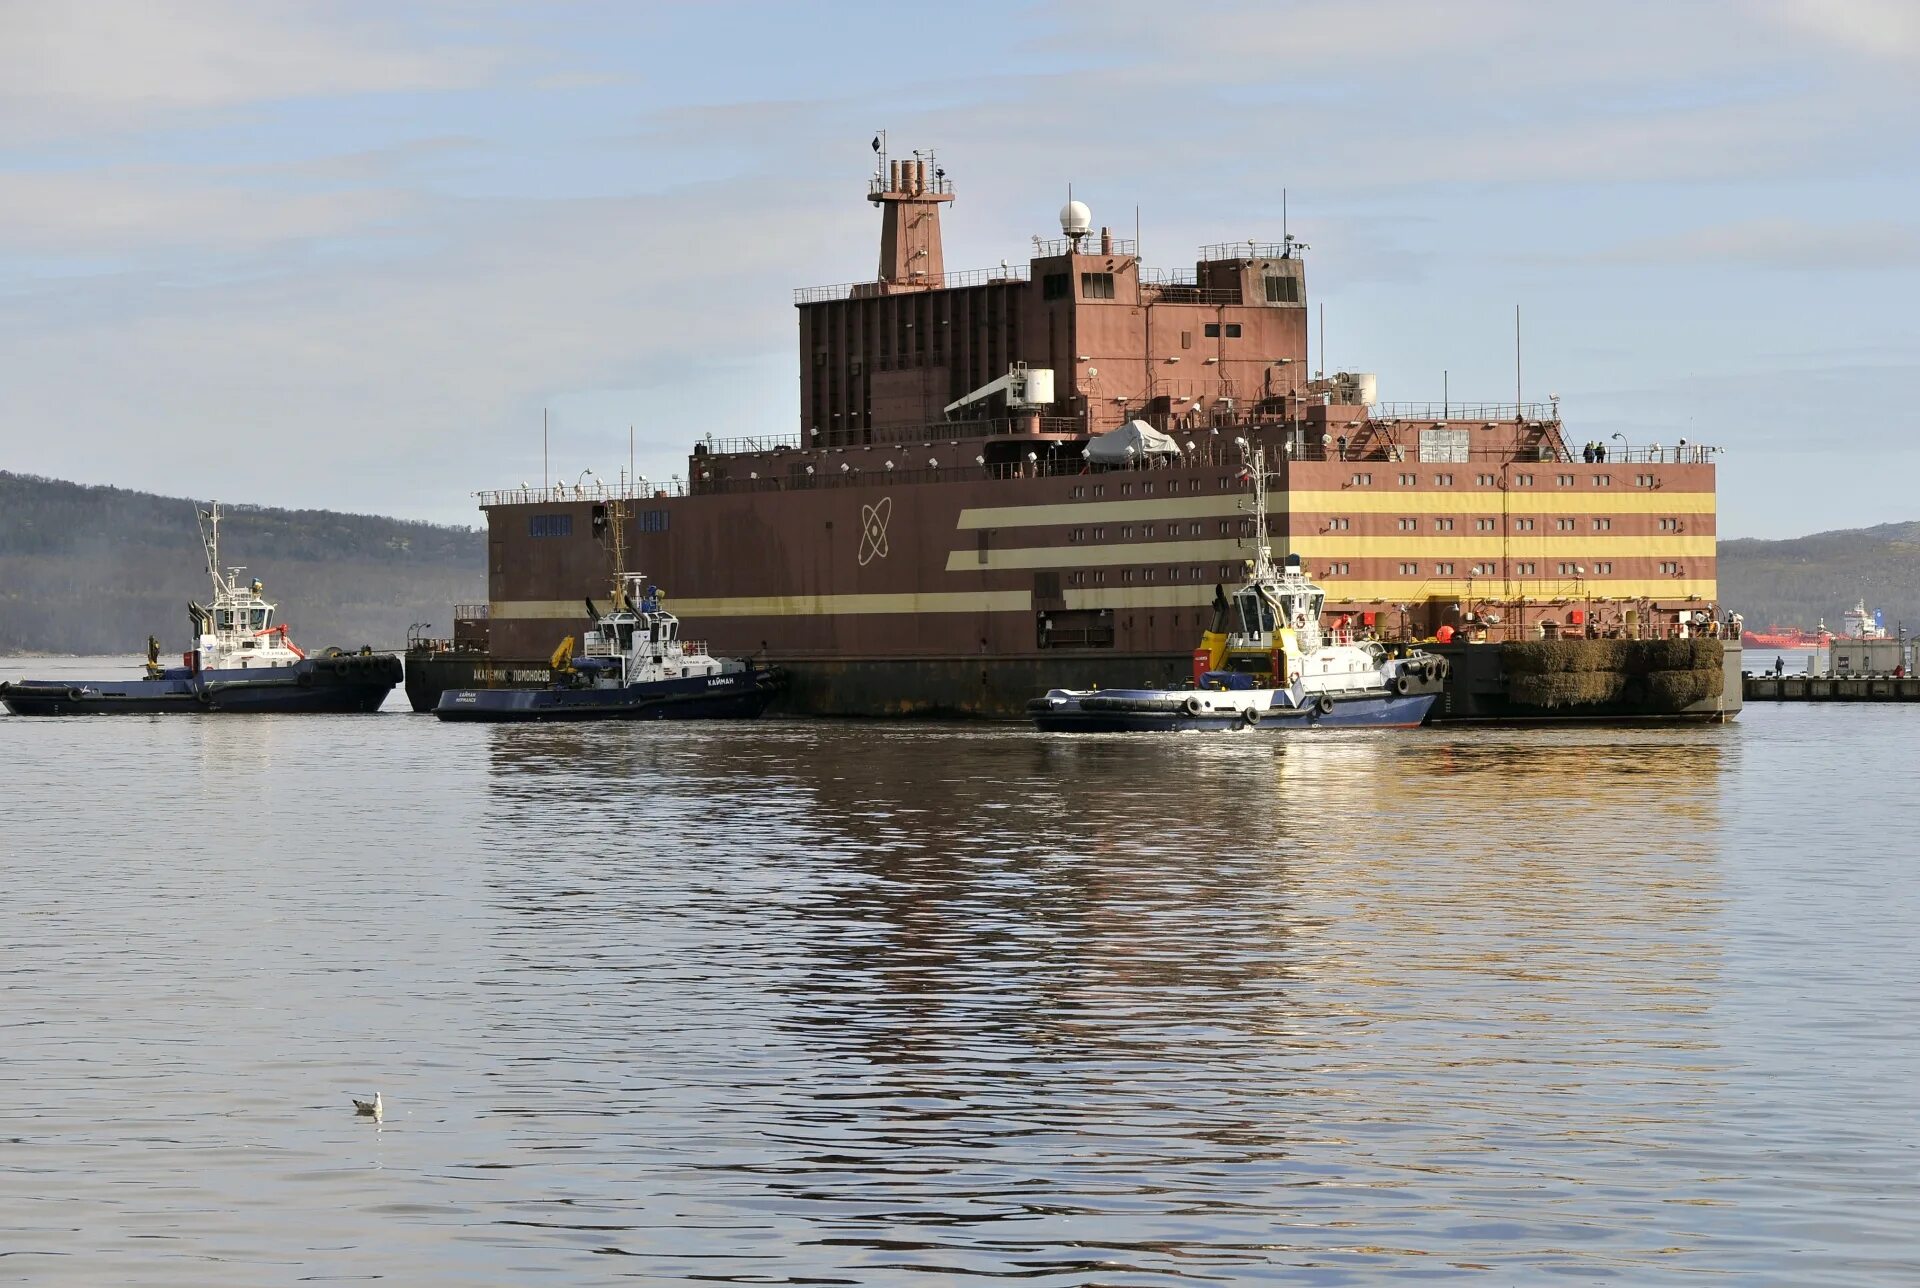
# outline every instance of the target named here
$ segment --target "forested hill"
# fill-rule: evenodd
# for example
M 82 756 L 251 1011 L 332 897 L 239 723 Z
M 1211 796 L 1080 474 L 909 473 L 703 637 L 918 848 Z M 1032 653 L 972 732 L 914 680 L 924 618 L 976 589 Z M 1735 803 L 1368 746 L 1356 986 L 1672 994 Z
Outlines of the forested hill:
M 1861 529 L 1832 531 L 1786 540 L 1722 540 L 1718 546 L 1720 601 L 1724 606 L 1744 614 L 1749 629 L 1763 629 L 1769 622 L 1810 628 L 1823 619 L 1830 629 L 1839 630 L 1841 614 L 1863 597 L 1869 610 L 1881 608 L 1889 631 L 1904 622 L 1910 635 L 1920 631 L 1920 523 L 1896 523 Z
M 115 488 L 82 485 L 0 471 L 0 652 L 133 653 L 143 651 L 148 634 L 158 635 L 167 654 L 186 648 L 188 599 L 208 602 L 211 595 L 194 514 L 207 503 Z M 450 635 L 452 603 L 485 600 L 485 536 L 480 531 L 343 513 L 223 505 L 222 560 L 260 578 L 296 643 L 311 650 L 329 645 L 395 647 L 404 643 L 410 623 L 425 621 Z

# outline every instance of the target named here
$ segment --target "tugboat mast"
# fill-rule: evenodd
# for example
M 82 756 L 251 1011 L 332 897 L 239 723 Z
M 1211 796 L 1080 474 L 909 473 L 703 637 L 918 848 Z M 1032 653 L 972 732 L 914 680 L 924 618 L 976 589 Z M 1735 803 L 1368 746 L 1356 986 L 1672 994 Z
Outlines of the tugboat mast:
M 1254 555 L 1250 580 L 1258 581 L 1275 575 L 1268 538 L 1266 478 L 1263 447 L 1254 447 L 1247 467 L 1250 471 L 1253 491 L 1251 506 L 1254 525 Z M 1240 442 L 1243 449 L 1246 445 L 1243 438 Z

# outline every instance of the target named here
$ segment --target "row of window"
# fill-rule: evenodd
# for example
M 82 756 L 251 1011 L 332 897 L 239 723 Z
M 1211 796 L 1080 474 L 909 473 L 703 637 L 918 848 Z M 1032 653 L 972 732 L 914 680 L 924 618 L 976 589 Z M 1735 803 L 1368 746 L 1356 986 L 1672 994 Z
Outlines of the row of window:
M 1161 527 L 1153 523 L 1119 525 L 1117 532 L 1120 540 L 1152 539 L 1161 534 Z M 1179 521 L 1164 524 L 1164 534 L 1167 538 L 1202 537 L 1206 525 L 1200 521 L 1190 521 L 1183 526 Z M 1069 539 L 1071 543 L 1102 542 L 1107 539 L 1107 526 L 1070 528 Z M 1216 521 L 1217 536 L 1252 536 L 1252 520 L 1223 520 Z M 1538 519 L 1530 516 L 1517 516 L 1512 519 L 1513 531 L 1527 533 L 1538 531 Z M 1448 533 L 1456 531 L 1456 520 L 1448 515 L 1431 519 L 1433 532 Z M 1351 531 L 1352 519 L 1345 515 L 1328 518 L 1324 531 Z M 1578 531 L 1581 520 L 1573 517 L 1556 517 L 1553 530 L 1564 533 Z M 1489 533 L 1498 531 L 1498 519 L 1478 516 L 1474 521 L 1476 532 Z M 1403 516 L 1397 519 L 1397 529 L 1402 532 L 1419 532 L 1421 525 L 1419 518 Z M 1612 517 L 1592 517 L 1587 521 L 1592 532 L 1611 532 Z M 1677 518 L 1660 518 L 1660 531 L 1684 532 L 1684 525 Z M 1269 535 L 1280 535 L 1278 521 L 1269 519 Z
M 1118 484 L 1118 495 L 1129 498 L 1135 495 L 1148 496 L 1154 495 L 1156 484 L 1150 479 L 1138 483 L 1126 482 Z M 1107 484 L 1082 484 L 1073 486 L 1070 495 L 1073 500 L 1104 498 L 1107 492 Z M 1223 491 L 1234 490 L 1242 486 L 1242 480 L 1230 475 L 1222 475 L 1217 478 L 1217 487 Z M 1182 479 L 1167 479 L 1162 485 L 1165 494 L 1174 495 L 1182 492 Z M 1202 490 L 1202 483 L 1196 479 L 1190 490 L 1197 494 Z
M 1538 485 L 1539 476 L 1530 472 L 1520 472 L 1510 475 L 1511 485 L 1518 487 L 1530 487 Z M 1362 487 L 1374 484 L 1372 471 L 1356 471 L 1350 475 L 1348 486 Z M 1499 485 L 1499 475 L 1492 473 L 1475 474 L 1475 486 L 1494 487 Z M 1455 476 L 1450 472 L 1431 475 L 1433 487 L 1450 487 L 1455 485 Z M 1397 475 L 1397 485 L 1404 487 L 1418 486 L 1419 478 L 1417 473 L 1403 472 Z M 1658 485 L 1657 476 L 1653 474 L 1635 475 L 1635 487 L 1654 487 Z M 1611 475 L 1603 473 L 1589 476 L 1593 487 L 1609 487 L 1613 484 Z M 1573 474 L 1558 474 L 1555 481 L 1559 487 L 1577 486 L 1578 476 Z
M 1531 532 L 1539 530 L 1537 518 L 1529 516 L 1518 516 L 1512 519 L 1514 532 Z M 1554 520 L 1554 531 L 1571 532 L 1579 529 L 1580 521 L 1577 517 L 1559 517 Z M 1441 516 L 1432 519 L 1432 529 L 1437 532 L 1451 532 L 1457 530 L 1454 517 Z M 1417 517 L 1403 516 L 1397 519 L 1397 529 L 1406 533 L 1420 530 L 1421 522 Z M 1474 520 L 1476 532 L 1493 532 L 1498 530 L 1498 520 L 1491 517 L 1478 517 Z M 1612 529 L 1612 517 L 1593 517 L 1588 521 L 1592 532 L 1606 532 Z M 1351 521 L 1348 517 L 1336 517 L 1329 520 L 1325 531 L 1350 531 Z M 1661 518 L 1658 523 L 1661 531 L 1684 531 L 1684 526 L 1678 518 Z
M 1107 585 L 1109 570 L 1121 584 L 1157 583 L 1162 577 L 1158 566 L 1110 570 L 1101 569 L 1072 571 L 1068 577 L 1069 584 L 1076 585 Z M 1165 580 L 1170 582 L 1218 580 L 1227 582 L 1245 571 L 1237 565 L 1221 564 L 1213 567 L 1200 565 L 1170 566 L 1165 569 Z M 1424 565 L 1418 562 L 1402 562 L 1397 565 L 1397 575 L 1403 577 L 1452 577 L 1462 575 L 1455 561 L 1439 561 Z M 1612 576 L 1615 565 L 1610 561 L 1599 561 L 1589 565 L 1563 561 L 1554 566 L 1554 574 L 1563 578 Z M 1487 577 L 1500 575 L 1497 561 L 1484 561 L 1466 565 L 1465 577 Z M 1535 562 L 1516 562 L 1511 570 L 1514 577 L 1539 577 L 1539 567 Z M 1351 562 L 1339 561 L 1324 565 L 1326 577 L 1351 576 Z M 1669 561 L 1659 564 L 1661 574 L 1680 575 L 1683 567 L 1677 562 Z
M 1171 566 L 1166 569 L 1165 578 L 1168 582 L 1219 580 L 1228 581 L 1242 574 L 1245 569 L 1229 564 L 1220 564 L 1215 568 L 1199 565 Z M 1119 581 L 1126 584 L 1155 583 L 1160 579 L 1160 569 L 1156 567 L 1143 567 L 1112 570 Z M 1072 571 L 1067 578 L 1071 585 L 1107 585 L 1109 569 Z
M 1082 297 L 1088 299 L 1115 299 L 1115 278 L 1112 272 L 1081 272 L 1080 277 Z M 1042 298 L 1048 300 L 1069 298 L 1071 291 L 1071 276 L 1067 273 L 1053 273 L 1042 276 Z
M 1467 576 L 1498 576 L 1499 568 L 1497 561 L 1484 561 L 1468 565 Z M 1562 561 L 1555 569 L 1558 576 L 1571 577 L 1585 575 L 1586 565 Z M 1456 563 L 1442 561 L 1430 565 L 1430 576 L 1456 576 Z M 1539 575 L 1537 563 L 1532 562 L 1516 562 L 1513 566 L 1513 576 L 1530 577 Z M 1423 565 L 1417 562 L 1403 562 L 1397 565 L 1398 576 L 1411 577 L 1422 575 Z M 1590 566 L 1594 576 L 1610 575 L 1613 571 L 1613 562 L 1599 561 Z

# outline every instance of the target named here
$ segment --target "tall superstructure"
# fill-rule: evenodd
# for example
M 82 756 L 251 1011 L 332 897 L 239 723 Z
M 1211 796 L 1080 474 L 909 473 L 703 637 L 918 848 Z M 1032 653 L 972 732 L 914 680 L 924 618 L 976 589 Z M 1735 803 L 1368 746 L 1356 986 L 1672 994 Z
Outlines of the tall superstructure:
M 1019 367 L 1052 372 L 1050 416 L 1070 418 L 1082 436 L 1143 417 L 1153 421 L 1274 411 L 1306 382 L 1307 335 L 1304 266 L 1297 243 L 1231 243 L 1204 248 L 1190 273 L 1143 269 L 1134 241 L 1092 228 L 1088 207 L 1071 199 L 1061 213 L 1061 237 L 1037 241 L 1028 263 L 946 274 L 943 267 L 940 208 L 955 198 L 950 180 L 927 160 L 883 161 L 868 196 L 883 209 L 879 276 L 876 280 L 797 290 L 801 365 L 800 429 L 810 442 L 829 447 L 890 441 L 899 433 L 950 419 L 947 408 Z
M 1296 552 L 1329 593 L 1329 609 L 1391 638 L 1447 632 L 1494 640 L 1556 634 L 1693 632 L 1717 619 L 1713 450 L 1609 438 L 1605 454 L 1568 444 L 1557 403 L 1384 401 L 1371 374 L 1309 372 L 1305 245 L 1291 238 L 1203 246 L 1188 271 L 1156 271 L 1073 200 L 1061 212 L 1061 238 L 1037 241 L 1023 263 L 947 272 L 940 225 L 954 188 L 931 156 L 880 156 L 866 195 L 881 214 L 879 265 L 872 280 L 797 291 L 801 405 L 796 430 L 696 443 L 684 482 L 485 494 L 492 540 L 489 611 L 469 616 L 468 636 L 511 658 L 543 658 L 607 573 L 595 506 L 630 507 L 628 565 L 646 568 L 718 650 L 762 653 L 792 668 L 801 709 L 1017 711 L 1028 696 L 1055 684 L 1140 683 L 1158 670 L 1181 676 L 1219 585 L 1237 583 L 1252 545 L 1244 469 L 1258 447 L 1271 469 L 1269 539 L 1277 554 Z

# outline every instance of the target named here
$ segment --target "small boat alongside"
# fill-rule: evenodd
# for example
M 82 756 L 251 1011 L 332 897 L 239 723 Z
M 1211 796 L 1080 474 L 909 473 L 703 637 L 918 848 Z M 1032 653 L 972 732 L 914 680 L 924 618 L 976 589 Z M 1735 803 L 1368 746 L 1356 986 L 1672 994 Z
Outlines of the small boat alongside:
M 158 640 L 150 637 L 145 673 L 137 677 L 97 680 L 28 680 L 0 684 L 0 703 L 17 716 L 201 713 L 349 713 L 377 711 L 404 674 L 400 658 L 364 649 L 355 655 L 335 649 L 311 657 L 292 642 L 286 626 L 276 621 L 277 605 L 264 599 L 261 580 L 241 581 L 242 567 L 221 569 L 219 546 L 220 507 L 215 502 L 203 518 L 201 533 L 214 593 L 211 605 L 188 604 L 195 645 L 183 655 L 179 666 L 161 665 Z
M 1321 627 L 1326 592 L 1307 577 L 1296 554 L 1275 566 L 1266 539 L 1264 459 L 1256 450 L 1249 465 L 1256 545 L 1248 579 L 1232 596 L 1217 591 L 1214 623 L 1195 652 L 1193 686 L 1186 689 L 1052 690 L 1028 704 L 1028 713 L 1040 730 L 1054 732 L 1197 731 L 1271 731 L 1330 728 L 1406 728 L 1420 726 L 1444 686 L 1447 660 L 1414 647 L 1358 637 L 1348 625 Z
M 587 605 L 594 628 L 586 632 L 576 661 L 573 636 L 566 637 L 551 659 L 552 682 L 544 686 L 450 689 L 442 693 L 433 713 L 443 721 L 498 722 L 615 720 L 752 719 L 762 714 L 784 681 L 781 671 L 745 660 L 712 657 L 703 643 L 682 639 L 679 620 L 662 606 L 659 589 L 647 587 L 641 574 L 617 574 L 613 610 L 604 614 Z

